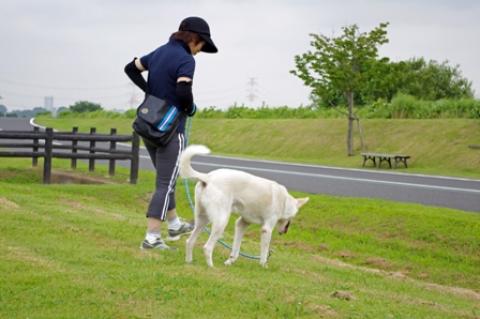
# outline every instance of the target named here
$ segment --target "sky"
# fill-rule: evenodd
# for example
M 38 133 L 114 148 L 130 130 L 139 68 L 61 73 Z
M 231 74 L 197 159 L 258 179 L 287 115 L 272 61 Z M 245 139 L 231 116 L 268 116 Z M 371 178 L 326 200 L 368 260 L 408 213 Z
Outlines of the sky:
M 220 51 L 216 54 L 201 53 L 195 56 L 194 99 L 200 108 L 211 106 L 226 108 L 234 104 L 280 106 L 287 105 L 293 107 L 309 104 L 309 89 L 296 77 L 288 72 L 294 68 L 294 56 L 310 50 L 310 33 L 339 36 L 343 26 L 357 24 L 362 32 L 368 32 L 382 22 L 389 22 L 388 33 L 389 43 L 380 47 L 380 56 L 386 56 L 395 61 L 419 57 L 441 61 L 448 60 L 451 65 L 459 65 L 465 77 L 472 81 L 476 96 L 480 97 L 480 44 L 478 40 L 480 28 L 480 1 L 468 0 L 425 0 L 421 1 L 367 0 L 324 1 L 302 0 L 236 0 L 178 0 L 174 1 L 148 0 L 81 0 L 0 0 L 0 42 L 0 104 L 6 105 L 9 110 L 21 110 L 44 105 L 45 96 L 53 96 L 55 107 L 68 106 L 81 99 L 99 103 L 105 108 L 123 110 L 137 106 L 142 97 L 141 91 L 133 86 L 122 70 L 134 57 L 145 55 L 166 42 L 171 34 L 176 31 L 181 20 L 189 16 L 201 16 L 209 23 L 212 37 Z

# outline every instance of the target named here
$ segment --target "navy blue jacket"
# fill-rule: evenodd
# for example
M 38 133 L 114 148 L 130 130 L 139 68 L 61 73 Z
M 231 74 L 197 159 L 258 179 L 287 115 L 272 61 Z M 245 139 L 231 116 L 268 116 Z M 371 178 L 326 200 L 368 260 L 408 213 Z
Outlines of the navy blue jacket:
M 182 41 L 171 38 L 169 42 L 146 55 L 140 58 L 140 62 L 148 71 L 148 77 L 147 82 L 149 93 L 155 96 L 166 100 L 175 106 L 179 105 L 176 94 L 177 79 L 180 77 L 187 77 L 193 79 L 195 68 L 195 61 L 187 44 Z M 181 121 L 177 132 L 183 133 L 185 129 L 186 114 L 180 111 Z

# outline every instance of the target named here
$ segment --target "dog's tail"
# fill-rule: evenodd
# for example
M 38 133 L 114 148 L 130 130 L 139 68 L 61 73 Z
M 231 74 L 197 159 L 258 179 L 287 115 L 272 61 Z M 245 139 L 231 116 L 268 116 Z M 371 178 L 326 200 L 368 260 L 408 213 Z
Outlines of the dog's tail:
M 195 179 L 199 180 L 205 183 L 207 182 L 207 174 L 202 173 L 197 171 L 192 168 L 191 164 L 191 160 L 193 156 L 198 155 L 205 155 L 210 153 L 210 150 L 206 146 L 200 145 L 190 145 L 183 151 L 180 157 L 180 176 L 184 178 L 188 178 Z

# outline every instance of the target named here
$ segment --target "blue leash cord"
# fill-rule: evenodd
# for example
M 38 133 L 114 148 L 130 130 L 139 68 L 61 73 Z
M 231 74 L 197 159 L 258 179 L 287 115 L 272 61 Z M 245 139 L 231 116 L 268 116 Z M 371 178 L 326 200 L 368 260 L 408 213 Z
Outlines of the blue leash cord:
M 194 203 L 191 195 L 189 183 L 188 179 L 184 178 L 183 180 L 185 189 L 185 191 L 192 213 L 194 213 Z M 185 141 L 186 147 L 189 143 L 189 138 L 192 124 L 192 120 L 190 116 L 187 119 L 185 135 Z M 260 258 L 259 256 L 255 256 L 240 252 L 240 256 L 251 259 L 255 260 L 259 260 Z M 233 248 L 224 241 L 220 239 L 220 240 L 216 241 L 226 248 L 230 250 Z M 204 227 L 204 231 L 210 234 L 210 230 L 206 227 Z

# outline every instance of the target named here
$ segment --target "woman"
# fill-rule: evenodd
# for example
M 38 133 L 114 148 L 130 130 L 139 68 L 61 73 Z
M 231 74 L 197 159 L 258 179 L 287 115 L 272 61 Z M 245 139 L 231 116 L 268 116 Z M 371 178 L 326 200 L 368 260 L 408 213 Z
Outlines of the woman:
M 169 240 L 178 240 L 181 235 L 191 232 L 194 226 L 183 221 L 178 218 L 175 207 L 175 186 L 178 173 L 178 164 L 180 155 L 185 146 L 184 134 L 186 117 L 194 115 L 196 110 L 192 93 L 192 83 L 195 67 L 194 55 L 201 51 L 214 54 L 218 51 L 210 36 L 210 30 L 206 21 L 198 17 L 188 17 L 182 21 L 177 32 L 173 33 L 168 42 L 140 59 L 136 58 L 125 66 L 125 72 L 134 83 L 144 92 L 166 100 L 177 107 L 181 112 L 181 122 L 177 130 L 177 134 L 165 147 L 158 147 L 144 138 L 144 143 L 149 153 L 156 170 L 156 190 L 150 202 L 147 212 L 147 229 L 146 236 L 140 247 L 142 249 L 169 249 L 160 235 L 160 224 L 167 219 Z M 148 70 L 148 79 L 146 82 L 141 73 Z

